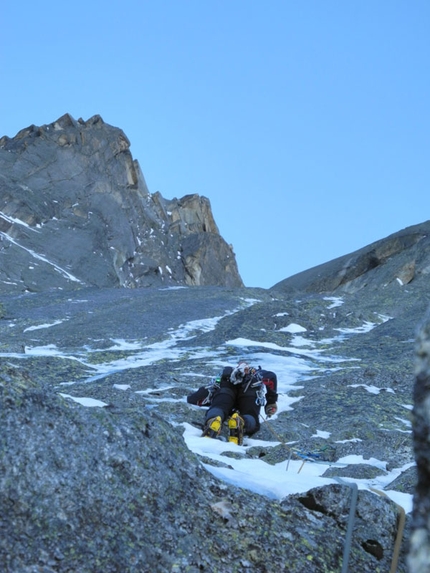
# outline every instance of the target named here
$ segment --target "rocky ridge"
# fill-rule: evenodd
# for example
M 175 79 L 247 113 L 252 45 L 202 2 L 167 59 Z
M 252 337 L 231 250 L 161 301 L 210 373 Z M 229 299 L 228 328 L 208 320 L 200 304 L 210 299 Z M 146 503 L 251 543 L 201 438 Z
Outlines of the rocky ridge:
M 386 287 L 394 282 L 401 286 L 407 285 L 417 279 L 428 277 L 430 273 L 430 220 L 422 223 L 406 228 L 356 251 L 287 278 L 272 287 L 276 291 L 293 291 L 343 293 L 354 293 L 360 291 L 364 292 Z

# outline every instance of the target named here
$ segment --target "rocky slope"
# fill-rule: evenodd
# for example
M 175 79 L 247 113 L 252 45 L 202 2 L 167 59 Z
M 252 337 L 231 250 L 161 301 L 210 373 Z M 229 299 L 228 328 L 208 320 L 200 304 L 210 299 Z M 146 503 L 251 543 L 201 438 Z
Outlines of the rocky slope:
M 3 571 L 17 573 L 74 571 L 93 572 L 208 571 L 230 572 L 255 571 L 309 571 L 310 561 L 313 571 L 340 570 L 350 492 L 348 487 L 340 485 L 312 491 L 305 496 L 293 496 L 279 503 L 244 490 L 228 487 L 211 476 L 185 447 L 182 438 L 161 416 L 130 404 L 88 411 L 31 382 L 26 376 L 9 368 L 1 373 L 2 398 L 6 407 L 1 412 L 2 423 L 7 422 L 7 432 L 2 434 L 1 523 L 0 557 Z M 397 531 L 397 513 L 388 500 L 362 490 L 359 495 L 355 537 L 350 562 L 352 569 L 365 572 L 384 571 L 390 560 Z
M 33 126 L 22 130 L 13 138 L 4 136 L 0 140 L 0 292 L 33 292 L 58 288 L 70 290 L 87 286 L 110 287 L 115 286 L 136 287 L 163 285 L 215 285 L 236 287 L 243 286 L 232 249 L 222 238 L 213 217 L 209 200 L 198 195 L 189 195 L 177 200 L 165 200 L 160 193 L 150 194 L 138 163 L 131 157 L 129 141 L 123 131 L 104 123 L 99 115 L 86 120 L 75 120 L 67 114 L 52 123 L 41 127 Z
M 203 470 L 201 463 L 213 463 L 190 454 L 181 436 L 184 421 L 201 428 L 203 412 L 186 404 L 185 396 L 219 371 L 219 365 L 236 360 L 238 351 L 228 341 L 242 337 L 254 342 L 244 353 L 258 356 L 264 366 L 275 356 L 300 360 L 301 352 L 292 345 L 294 335 L 283 330 L 291 322 L 303 325 L 307 342 L 326 352 L 322 364 L 308 357 L 306 375 L 288 388 L 288 396 L 300 398 L 290 411 L 284 411 L 255 437 L 265 443 L 281 440 L 308 448 L 329 447 L 332 462 L 349 455 L 363 456 L 363 463 L 331 468 L 326 475 L 351 482 L 380 477 L 395 468 L 405 468 L 385 489 L 413 494 L 416 478 L 412 438 L 407 422 L 412 401 L 415 322 L 425 307 L 425 296 L 411 282 L 407 292 L 393 282 L 384 298 L 372 300 L 347 293 L 338 307 L 327 294 L 287 295 L 259 289 L 228 289 L 221 287 L 192 287 L 180 289 L 83 289 L 75 293 L 57 292 L 3 296 L 4 316 L 0 323 L 2 376 L 0 381 L 2 438 L 0 498 L 1 524 L 0 558 L 7 572 L 52 571 L 157 571 L 293 572 L 322 571 L 341 571 L 351 493 L 349 485 L 335 484 L 276 501 L 223 483 Z M 383 572 L 390 569 L 400 522 L 399 508 L 387 498 L 360 489 L 349 563 L 351 571 Z M 289 447 L 264 445 L 236 454 L 274 464 L 289 459 Z M 108 408 L 84 408 L 61 395 L 86 396 L 105 402 Z M 397 571 L 405 573 L 410 524 L 408 515 Z M 375 327 L 356 336 L 339 337 L 339 329 L 355 329 L 370 321 Z M 172 335 L 186 324 L 193 326 L 171 353 Z M 365 462 L 372 459 L 387 460 L 387 467 L 380 470 Z M 205 328 L 201 321 L 222 316 L 212 329 Z M 330 434 L 330 440 L 314 438 L 321 427 Z M 129 343 L 124 349 L 113 342 L 123 340 Z M 153 348 L 160 349 L 152 360 L 149 355 Z M 394 309 L 397 316 L 385 319 Z M 126 384 L 128 391 L 117 390 Z

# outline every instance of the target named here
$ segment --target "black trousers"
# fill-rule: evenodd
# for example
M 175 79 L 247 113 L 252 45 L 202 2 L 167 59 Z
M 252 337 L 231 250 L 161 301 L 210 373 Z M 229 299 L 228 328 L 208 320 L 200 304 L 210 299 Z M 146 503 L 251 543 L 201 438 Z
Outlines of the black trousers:
M 225 382 L 221 387 L 214 397 L 211 405 L 206 414 L 205 420 L 218 416 L 221 416 L 222 421 L 229 417 L 234 411 L 238 411 L 245 422 L 245 433 L 251 435 L 260 429 L 259 417 L 260 407 L 256 402 L 258 388 L 250 388 L 246 389 L 246 384 L 233 385 L 229 382 Z

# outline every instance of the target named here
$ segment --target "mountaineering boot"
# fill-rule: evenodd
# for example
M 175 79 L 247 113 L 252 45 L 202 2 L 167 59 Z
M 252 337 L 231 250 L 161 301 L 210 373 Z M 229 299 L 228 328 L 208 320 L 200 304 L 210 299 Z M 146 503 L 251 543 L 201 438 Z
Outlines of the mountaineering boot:
M 213 418 L 208 419 L 203 430 L 202 436 L 212 438 L 216 438 L 220 435 L 222 426 L 222 422 L 221 415 Z
M 242 445 L 243 443 L 244 425 L 244 421 L 242 417 L 236 412 L 228 419 L 229 435 L 229 442 L 232 442 L 238 445 Z

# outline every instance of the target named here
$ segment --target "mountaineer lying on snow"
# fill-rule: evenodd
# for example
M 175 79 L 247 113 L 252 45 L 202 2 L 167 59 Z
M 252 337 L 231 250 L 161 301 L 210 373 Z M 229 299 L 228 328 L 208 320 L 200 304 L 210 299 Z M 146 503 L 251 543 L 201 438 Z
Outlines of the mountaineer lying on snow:
M 205 416 L 205 423 L 202 436 L 216 438 L 220 435 L 224 421 L 228 418 L 229 441 L 242 446 L 243 440 L 243 434 L 252 435 L 260 429 L 259 415 L 261 406 L 265 408 L 265 413 L 269 417 L 277 412 L 277 377 L 274 372 L 252 367 L 242 360 L 235 368 L 227 366 L 223 369 L 221 376 L 212 381 L 209 385 L 200 387 L 197 391 L 187 396 L 187 402 L 201 406 L 209 406 Z

